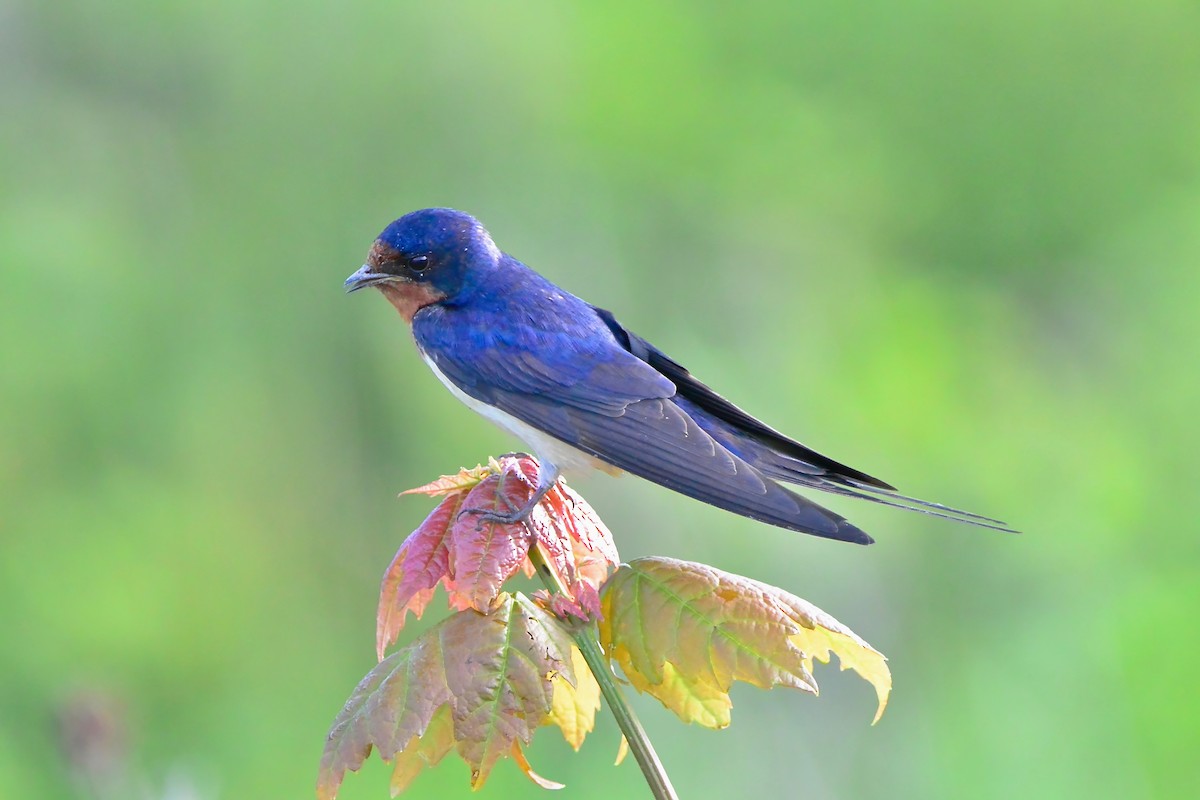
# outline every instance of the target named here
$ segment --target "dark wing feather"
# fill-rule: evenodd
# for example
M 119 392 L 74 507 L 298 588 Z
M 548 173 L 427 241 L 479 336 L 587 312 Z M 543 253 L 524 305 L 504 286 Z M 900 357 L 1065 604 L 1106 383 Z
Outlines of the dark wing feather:
M 648 399 L 629 404 L 621 416 L 611 416 L 564 405 L 542 398 L 493 390 L 485 401 L 614 466 L 706 503 L 777 526 L 828 538 L 863 544 L 873 541 L 867 534 L 834 513 L 786 489 L 715 441 L 697 422 L 670 399 Z
M 711 417 L 733 426 L 743 434 L 759 441 L 773 450 L 799 462 L 797 469 L 807 463 L 814 474 L 835 473 L 888 491 L 895 488 L 883 481 L 833 460 L 780 433 L 744 411 L 718 394 L 705 384 L 693 377 L 688 370 L 643 339 L 625 329 L 607 310 L 595 308 L 596 312 L 626 349 L 672 381 L 680 395 Z
M 624 347 L 674 383 L 679 391 L 675 402 L 722 445 L 771 478 L 828 492 L 1007 532 L 1014 531 L 1001 521 L 936 503 L 899 494 L 890 484 L 820 454 L 776 431 L 732 404 L 694 377 L 683 367 L 646 341 L 626 329 L 607 310 L 595 309 L 597 314 Z

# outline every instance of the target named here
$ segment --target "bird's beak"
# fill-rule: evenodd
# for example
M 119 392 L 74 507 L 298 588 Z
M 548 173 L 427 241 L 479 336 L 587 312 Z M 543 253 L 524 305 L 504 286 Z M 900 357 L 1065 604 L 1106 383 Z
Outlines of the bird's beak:
M 399 279 L 397 276 L 372 271 L 372 266 L 365 264 L 345 280 L 344 285 L 346 292 L 351 293 L 364 288 Z

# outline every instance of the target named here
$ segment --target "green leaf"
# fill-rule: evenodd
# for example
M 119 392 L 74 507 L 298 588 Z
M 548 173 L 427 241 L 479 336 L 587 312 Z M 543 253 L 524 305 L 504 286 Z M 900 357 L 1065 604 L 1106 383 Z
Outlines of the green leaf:
M 735 679 L 764 688 L 786 686 L 817 694 L 817 685 L 811 674 L 813 658 L 828 663 L 830 651 L 838 655 L 843 669 L 852 668 L 875 686 L 879 703 L 875 721 L 885 708 L 892 681 L 883 656 L 830 616 L 805 601 L 778 588 L 699 564 L 664 558 L 644 558 L 621 566 L 605 586 L 602 599 L 604 618 L 600 623 L 600 639 L 609 658 L 619 664 L 634 687 L 655 697 L 685 721 L 721 729 L 729 724 L 731 703 L 727 692 Z
M 471 766 L 473 788 L 482 786 L 497 760 L 520 752 L 540 724 L 560 724 L 569 740 L 585 735 L 588 684 L 577 668 L 570 635 L 559 620 L 522 595 L 501 594 L 488 614 L 464 609 L 385 658 L 363 679 L 333 724 L 323 753 L 317 791 L 322 800 L 334 799 L 346 771 L 357 771 L 374 747 L 385 762 L 395 759 L 393 789 L 404 790 L 424 766 L 436 763 L 452 748 Z M 574 712 L 566 710 L 566 700 L 554 701 L 564 681 L 575 691 Z M 521 768 L 534 779 L 548 784 L 524 764 Z

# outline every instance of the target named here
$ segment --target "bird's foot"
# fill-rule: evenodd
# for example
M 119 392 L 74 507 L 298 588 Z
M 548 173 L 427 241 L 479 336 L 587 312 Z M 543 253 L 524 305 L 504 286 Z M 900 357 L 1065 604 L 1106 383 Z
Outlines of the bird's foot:
M 460 511 L 457 518 L 461 518 L 466 515 L 474 515 L 478 517 L 477 529 L 485 523 L 510 524 L 516 524 L 526 520 L 536 505 L 540 498 L 532 498 L 530 502 L 519 508 L 514 505 L 504 494 L 498 494 L 497 498 L 507 508 L 507 512 L 503 512 L 494 508 L 467 508 Z
M 461 510 L 458 515 L 458 519 L 468 514 L 478 516 L 477 529 L 485 523 L 514 524 L 525 522 L 553 485 L 552 484 L 534 492 L 525 504 L 518 508 L 503 494 L 496 495 L 507 509 L 507 513 L 494 508 L 469 508 Z

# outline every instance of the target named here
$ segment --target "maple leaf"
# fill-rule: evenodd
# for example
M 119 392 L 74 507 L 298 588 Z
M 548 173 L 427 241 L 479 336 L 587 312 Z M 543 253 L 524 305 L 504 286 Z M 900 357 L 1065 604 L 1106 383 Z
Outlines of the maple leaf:
M 541 466 L 528 455 L 508 455 L 405 492 L 444 496 L 443 500 L 401 545 L 382 579 L 377 619 L 377 655 L 382 660 L 387 647 L 396 641 L 410 611 L 420 618 L 439 583 L 447 590 L 450 606 L 456 610 L 470 608 L 486 613 L 499 595 L 502 584 L 520 570 L 531 576 L 535 570 L 527 554 L 534 545 L 564 593 L 547 602 L 557 615 L 589 619 L 600 614 L 599 588 L 619 559 L 611 535 L 588 504 L 561 481 L 552 488 L 523 523 L 510 524 L 488 520 L 475 511 L 507 512 L 524 505 L 536 489 Z
M 878 700 L 876 722 L 884 710 L 892 682 L 884 657 L 842 624 L 811 604 L 778 588 L 700 564 L 665 558 L 641 558 L 620 567 L 604 586 L 599 636 L 609 658 L 619 664 L 635 689 L 651 694 L 686 722 L 695 722 L 714 729 L 729 725 L 731 704 L 728 691 L 735 679 L 765 688 L 781 685 L 817 694 L 818 687 L 811 673 L 813 658 L 828 663 L 831 651 L 837 654 L 843 669 L 851 668 L 875 687 Z
M 578 752 L 585 738 L 594 728 L 596 711 L 600 709 L 600 688 L 578 647 L 571 647 L 573 680 L 569 679 L 567 673 L 557 672 L 552 677 L 553 686 L 552 707 L 545 723 L 559 726 L 565 740 Z
M 402 491 L 399 496 L 418 494 L 433 496 L 450 494 L 471 488 L 480 482 L 492 472 L 492 466 L 495 462 L 490 461 L 488 465 L 478 465 L 473 468 L 461 468 L 459 472 L 453 475 L 443 475 L 433 481 L 422 486 Z
M 495 512 L 503 514 L 520 507 L 528 500 L 534 489 L 528 483 L 525 476 L 505 463 L 514 459 L 501 459 L 502 471 L 492 474 L 469 490 L 462 502 L 462 509 L 471 513 L 460 514 L 452 524 L 449 536 L 450 550 L 450 576 L 446 583 L 451 607 L 461 609 L 469 607 L 481 612 L 486 611 L 499 593 L 502 584 L 521 570 L 532 542 L 530 531 L 548 527 L 547 512 L 541 504 L 534 508 L 526 522 L 513 524 L 492 521 L 477 512 Z
M 546 496 L 543 503 L 557 527 L 544 535 L 539 530 L 535 544 L 559 588 L 559 592 L 546 600 L 558 616 L 573 616 L 583 620 L 599 618 L 601 612 L 599 590 L 619 559 L 611 534 L 588 504 L 561 480 Z
M 396 640 L 410 611 L 420 618 L 438 583 L 444 581 L 449 575 L 450 551 L 448 539 L 452 525 L 461 510 L 464 493 L 458 492 L 445 498 L 400 547 L 385 573 L 382 582 L 377 618 L 377 657 L 383 661 L 385 649 Z
M 522 595 L 502 594 L 487 614 L 466 610 L 458 612 L 385 658 L 363 679 L 332 726 L 322 757 L 317 793 L 321 800 L 333 800 L 347 771 L 357 771 L 374 748 L 384 761 L 393 761 L 392 792 L 404 790 L 425 766 L 434 765 L 453 749 L 470 765 L 472 788 L 482 787 L 498 758 L 513 756 L 523 771 L 542 786 L 557 786 L 533 773 L 521 751 L 542 724 L 559 724 L 568 740 L 577 747 L 592 726 L 598 691 L 562 622 Z
M 442 704 L 433 714 L 425 728 L 419 735 L 414 735 L 404 747 L 395 754 L 389 792 L 394 797 L 404 791 L 424 768 L 434 766 L 454 749 L 455 743 L 453 721 L 450 704 Z M 336 785 L 332 789 L 336 793 Z

